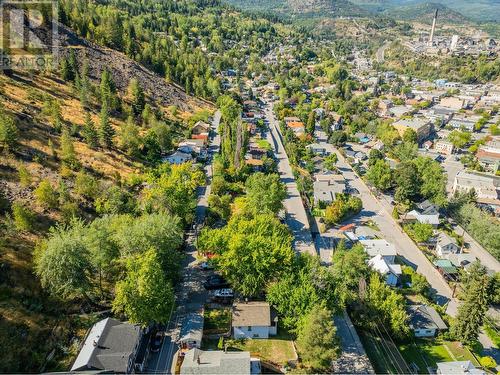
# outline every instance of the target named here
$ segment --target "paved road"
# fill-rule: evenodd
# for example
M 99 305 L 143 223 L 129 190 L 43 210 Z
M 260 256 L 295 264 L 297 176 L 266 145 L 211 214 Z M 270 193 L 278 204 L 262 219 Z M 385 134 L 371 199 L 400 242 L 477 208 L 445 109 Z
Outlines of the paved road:
M 284 201 L 284 206 L 287 212 L 286 219 L 287 224 L 294 234 L 294 247 L 298 252 L 316 255 L 316 252 L 312 238 L 308 217 L 297 186 L 288 157 L 283 146 L 282 137 L 278 122 L 275 117 L 271 107 L 267 107 L 265 111 L 266 116 L 270 124 L 270 132 L 267 132 L 267 139 L 274 149 L 275 154 L 278 162 L 278 169 L 281 181 L 286 185 L 287 192 L 287 196 Z
M 379 63 L 383 63 L 385 59 L 385 50 L 390 46 L 390 42 L 385 42 L 384 45 L 379 48 L 376 52 L 376 61 Z
M 186 256 L 183 263 L 182 282 L 176 293 L 176 308 L 173 312 L 169 323 L 165 332 L 165 338 L 162 346 L 160 350 L 157 354 L 152 353 L 148 361 L 146 373 L 156 373 L 171 374 L 172 367 L 178 348 L 177 342 L 184 318 L 188 313 L 199 311 L 203 306 L 207 299 L 208 295 L 202 284 L 206 275 L 197 266 L 197 250 L 195 244 L 197 235 L 201 229 L 205 218 L 208 205 L 208 197 L 211 191 L 212 164 L 208 164 L 204 167 L 207 178 L 207 186 L 198 187 L 198 201 L 195 216 L 195 222 L 191 230 L 187 233 L 186 244 Z M 218 110 L 214 116 L 213 125 L 212 125 L 215 135 L 209 147 L 209 154 L 212 156 L 219 152 L 220 144 L 220 136 L 217 131 L 221 116 Z
M 426 277 L 430 284 L 435 289 L 437 299 L 440 304 L 444 304 L 451 299 L 452 291 L 446 282 L 421 251 L 405 233 L 400 228 L 380 201 L 373 196 L 364 182 L 354 172 L 337 149 L 332 145 L 327 142 L 326 134 L 321 130 L 316 130 L 316 136 L 319 142 L 330 152 L 335 152 L 338 156 L 338 160 L 337 166 L 348 182 L 351 187 L 358 190 L 363 203 L 363 209 L 361 213 L 353 219 L 353 222 L 358 222 L 362 219 L 371 219 L 376 223 L 384 237 L 387 241 L 395 245 L 399 254 L 412 264 L 417 267 L 417 271 Z

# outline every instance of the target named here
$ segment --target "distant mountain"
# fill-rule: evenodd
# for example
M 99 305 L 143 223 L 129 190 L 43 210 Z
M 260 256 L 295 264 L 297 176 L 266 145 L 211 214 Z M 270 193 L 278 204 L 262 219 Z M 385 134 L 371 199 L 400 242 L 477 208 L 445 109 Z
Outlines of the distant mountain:
M 381 13 L 385 15 L 396 19 L 407 20 L 417 20 L 424 23 L 432 23 L 432 22 L 436 9 L 438 10 L 438 19 L 441 21 L 445 21 L 449 23 L 462 23 L 468 20 L 462 14 L 441 4 L 428 2 L 426 3 L 408 5 L 387 9 Z
M 460 13 L 462 16 L 475 21 L 489 21 L 500 22 L 500 0 L 432 0 L 432 2 L 448 7 L 451 10 Z M 413 10 L 415 18 L 422 12 L 422 8 L 418 7 L 430 2 L 428 0 L 349 0 L 353 3 L 364 9 L 374 13 L 395 12 L 395 14 L 410 15 Z M 450 14 L 451 19 L 455 19 L 457 15 Z
M 300 18 L 323 17 L 368 16 L 368 11 L 354 4 L 348 0 L 225 0 L 229 3 L 243 9 L 249 10 L 268 11 L 272 11 L 276 13 Z

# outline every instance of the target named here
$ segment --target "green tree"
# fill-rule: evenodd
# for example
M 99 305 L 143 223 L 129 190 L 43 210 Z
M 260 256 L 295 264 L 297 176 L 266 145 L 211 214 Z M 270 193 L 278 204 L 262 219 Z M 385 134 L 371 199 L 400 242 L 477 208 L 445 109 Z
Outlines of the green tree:
M 99 196 L 95 199 L 94 204 L 97 213 L 102 214 L 118 214 L 131 213 L 135 212 L 136 208 L 136 201 L 133 195 L 124 189 L 114 185 L 102 189 Z
M 66 128 L 62 132 L 60 142 L 61 152 L 60 150 L 61 159 L 66 166 L 72 169 L 76 169 L 79 165 L 71 136 Z
M 356 245 L 350 250 L 337 248 L 332 257 L 332 263 L 331 272 L 334 279 L 336 287 L 335 294 L 338 301 L 338 305 L 342 308 L 358 299 L 360 280 L 368 278 L 371 272 L 370 268 L 368 265 L 368 257 L 364 249 L 361 245 Z
M 284 184 L 280 181 L 280 177 L 276 174 L 266 174 L 259 172 L 249 176 L 246 182 L 247 200 L 254 213 L 278 213 L 283 206 L 282 202 L 286 195 L 286 190 Z
M 462 148 L 468 144 L 471 140 L 471 134 L 472 133 L 455 130 L 453 130 L 448 136 L 448 140 L 452 143 L 454 147 L 459 149 Z
M 214 250 L 219 254 L 216 259 L 217 267 L 235 289 L 245 296 L 258 296 L 269 282 L 276 280 L 286 272 L 292 264 L 295 254 L 291 246 L 292 238 L 287 227 L 280 223 L 278 219 L 271 215 L 257 215 L 250 219 L 243 216 L 233 215 L 227 226 L 221 229 L 203 231 L 199 238 L 198 243 L 199 248 L 208 251 L 215 247 L 213 242 L 217 244 Z
M 404 162 L 399 165 L 395 172 L 395 178 L 396 186 L 395 199 L 399 202 L 404 202 L 408 200 L 412 201 L 419 194 L 421 182 L 418 170 L 414 163 L 410 162 Z
M 427 242 L 432 236 L 434 231 L 433 226 L 429 224 L 417 222 L 416 223 L 409 225 L 408 228 L 412 237 L 416 242 L 421 243 Z
M 113 144 L 113 138 L 115 134 L 114 130 L 109 119 L 109 111 L 107 105 L 103 105 L 101 109 L 100 117 L 99 138 L 102 145 L 107 148 L 111 148 Z
M 34 256 L 34 260 L 35 274 L 39 277 L 42 287 L 46 289 L 53 295 L 66 300 L 84 296 L 90 298 L 89 294 L 92 290 L 93 286 L 92 281 L 93 269 L 89 257 L 88 251 L 82 241 L 83 223 L 77 220 L 73 225 L 71 229 L 67 230 L 63 227 L 58 226 L 51 231 L 50 238 L 35 249 Z
M 18 175 L 21 186 L 25 187 L 29 187 L 31 185 L 32 181 L 32 176 L 31 174 L 24 164 L 21 164 L 18 169 Z
M 94 199 L 98 196 L 99 190 L 99 181 L 90 175 L 83 171 L 79 171 L 76 175 L 74 185 L 74 189 L 75 193 L 87 199 Z
M 39 184 L 37 188 L 35 189 L 33 193 L 38 202 L 45 207 L 55 209 L 58 205 L 58 198 L 57 191 L 53 187 L 49 180 L 43 179 Z
M 402 139 L 405 142 L 416 144 L 417 142 L 417 134 L 414 129 L 409 128 L 404 131 Z
M 384 159 L 384 155 L 381 151 L 376 149 L 372 149 L 371 151 L 370 149 L 368 164 L 369 167 L 373 166 L 377 161 L 378 160 L 382 160 Z
M 139 117 L 142 113 L 146 104 L 145 99 L 145 95 L 143 90 L 138 80 L 134 78 L 129 82 L 129 92 L 131 96 L 132 100 L 132 111 L 135 117 Z
M 131 322 L 140 324 L 145 326 L 153 322 L 164 324 L 168 323 L 174 304 L 174 292 L 171 284 L 163 272 L 161 263 L 155 250 L 151 249 L 142 254 L 128 258 L 126 264 L 126 278 L 116 283 L 116 295 L 112 305 L 115 312 L 123 312 Z
M 388 189 L 392 186 L 392 172 L 390 166 L 388 162 L 382 159 L 377 159 L 368 169 L 366 176 L 367 180 L 380 190 L 384 191 Z
M 22 231 L 30 231 L 33 227 L 34 219 L 34 215 L 32 211 L 20 202 L 14 202 L 12 205 L 12 212 L 14 225 L 17 230 Z
M 133 156 L 138 156 L 141 142 L 139 132 L 139 128 L 135 125 L 132 117 L 129 117 L 125 125 L 123 125 L 120 131 L 119 138 L 120 136 L 120 147 L 126 151 L 128 155 Z
M 0 144 L 3 148 L 8 149 L 13 148 L 17 142 L 18 136 L 18 129 L 15 120 L 10 116 L 5 113 L 0 106 Z
M 94 122 L 93 122 L 89 112 L 85 111 L 85 118 L 83 127 L 82 132 L 83 138 L 84 136 L 85 141 L 90 147 L 94 149 L 98 147 L 99 145 L 99 135 L 96 129 Z
M 410 331 L 407 323 L 409 318 L 405 308 L 405 302 L 404 297 L 393 290 L 382 280 L 378 274 L 374 273 L 370 278 L 366 305 L 368 309 L 368 316 L 378 317 L 367 324 L 379 325 L 383 324 L 397 338 L 401 339 L 407 337 Z
M 337 356 L 339 346 L 332 312 L 323 307 L 319 306 L 311 310 L 305 318 L 299 333 L 297 340 L 300 355 L 305 365 L 315 370 L 320 372 L 329 370 L 332 366 L 332 362 Z
M 324 160 L 324 167 L 330 171 L 335 170 L 335 164 L 337 163 L 338 159 L 338 158 L 337 154 L 333 153 L 331 153 L 331 154 L 325 157 Z
M 465 344 L 470 344 L 477 339 L 480 330 L 483 324 L 484 319 L 488 306 L 488 278 L 485 267 L 477 261 L 469 268 L 468 276 L 463 284 L 464 294 L 464 300 L 459 307 L 457 316 L 454 320 L 451 328 L 451 332 L 455 338 Z

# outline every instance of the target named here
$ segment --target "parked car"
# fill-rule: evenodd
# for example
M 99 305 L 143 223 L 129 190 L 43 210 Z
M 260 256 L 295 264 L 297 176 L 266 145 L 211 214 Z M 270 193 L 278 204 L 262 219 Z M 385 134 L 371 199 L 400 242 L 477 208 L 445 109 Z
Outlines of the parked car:
M 200 265 L 201 270 L 213 270 L 214 268 L 212 264 L 206 261 L 204 263 L 203 261 Z
M 158 352 L 160 349 L 162 345 L 164 337 L 164 335 L 163 331 L 157 331 L 151 339 L 150 346 L 151 352 Z
M 229 284 L 222 276 L 218 275 L 213 275 L 215 276 L 210 276 L 204 284 L 204 288 L 208 290 L 214 290 L 226 288 L 230 285 Z
M 232 289 L 228 288 L 223 289 L 215 290 L 214 295 L 214 297 L 221 298 L 232 298 L 234 297 L 234 293 Z

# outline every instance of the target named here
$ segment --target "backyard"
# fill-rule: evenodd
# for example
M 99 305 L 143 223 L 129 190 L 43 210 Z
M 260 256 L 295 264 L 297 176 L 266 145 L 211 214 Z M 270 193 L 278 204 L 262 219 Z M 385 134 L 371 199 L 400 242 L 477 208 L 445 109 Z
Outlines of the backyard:
M 296 360 L 297 359 L 293 345 L 292 338 L 290 335 L 282 330 L 277 336 L 273 336 L 268 339 L 226 340 L 227 348 L 228 351 L 249 351 L 251 355 L 262 359 L 262 360 L 274 363 L 278 365 L 283 365 L 290 361 Z M 204 339 L 202 349 L 207 350 L 217 350 L 219 341 L 215 339 Z
M 419 373 L 427 373 L 429 368 L 436 368 L 438 362 L 455 361 L 463 361 L 470 360 L 473 364 L 477 366 L 478 362 L 468 348 L 463 346 L 458 342 L 447 341 L 436 339 L 432 340 L 417 340 L 413 343 L 399 346 L 399 350 L 409 365 L 413 367 L 418 367 Z

